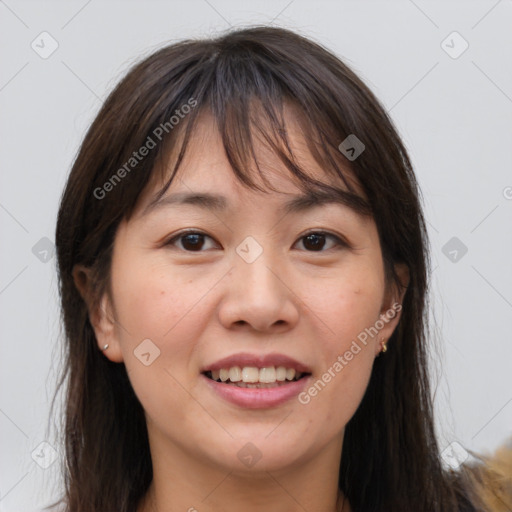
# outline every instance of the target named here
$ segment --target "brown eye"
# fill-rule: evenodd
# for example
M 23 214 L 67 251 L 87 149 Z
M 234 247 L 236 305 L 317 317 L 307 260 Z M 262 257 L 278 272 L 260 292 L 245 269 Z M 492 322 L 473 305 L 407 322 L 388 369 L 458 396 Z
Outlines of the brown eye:
M 181 249 L 187 252 L 203 252 L 204 247 L 206 243 L 207 239 L 212 240 L 214 239 L 203 233 L 194 231 L 182 233 L 175 236 L 165 243 L 166 246 L 177 246 L 178 249 Z M 181 247 L 177 244 L 181 242 Z
M 196 250 L 200 250 L 204 244 L 204 235 L 200 234 L 186 234 L 181 237 L 182 241 L 182 245 L 186 250 L 190 250 L 194 251 Z
M 303 245 L 305 249 L 309 252 L 325 252 L 324 247 L 325 249 L 326 244 L 329 239 L 334 241 L 334 245 L 332 245 L 325 250 L 327 250 L 338 247 L 345 247 L 348 245 L 338 237 L 332 234 L 318 231 L 309 233 L 300 238 L 299 240 L 303 241 Z

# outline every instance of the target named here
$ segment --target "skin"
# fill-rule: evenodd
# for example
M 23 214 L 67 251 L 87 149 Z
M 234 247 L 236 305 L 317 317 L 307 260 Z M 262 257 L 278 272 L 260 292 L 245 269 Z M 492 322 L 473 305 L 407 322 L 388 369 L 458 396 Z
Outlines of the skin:
M 199 191 L 224 194 L 229 200 L 229 210 L 214 212 L 192 205 L 166 205 L 143 216 L 143 211 L 158 188 L 156 181 L 142 194 L 134 216 L 120 225 L 115 237 L 110 290 L 90 315 L 100 349 L 108 343 L 105 358 L 125 364 L 133 387 L 145 411 L 155 478 L 137 512 L 198 511 L 259 511 L 288 512 L 309 510 L 332 512 L 342 509 L 343 499 L 336 485 L 345 426 L 357 409 L 368 383 L 374 360 L 381 350 L 380 340 L 389 338 L 398 322 L 399 313 L 381 329 L 325 387 L 305 405 L 295 398 L 275 408 L 246 410 L 229 403 L 210 390 L 199 373 L 205 365 L 237 352 L 286 354 L 310 366 L 314 383 L 347 351 L 359 334 L 382 317 L 404 295 L 385 283 L 381 250 L 375 222 L 340 204 L 323 204 L 303 213 L 284 215 L 278 210 L 284 201 L 302 192 L 288 171 L 261 143 L 257 145 L 258 162 L 278 193 L 247 190 L 235 177 L 224 154 L 222 143 L 209 117 L 203 115 L 176 179 L 166 193 Z M 327 180 L 307 150 L 292 117 L 288 116 L 292 148 L 303 167 Z M 322 250 L 315 252 L 303 237 L 311 231 L 323 230 L 344 238 L 350 246 L 339 246 L 328 236 Z M 169 246 L 164 242 L 187 227 L 207 234 L 202 247 L 194 252 L 182 237 Z M 234 249 L 248 236 L 252 236 L 264 251 L 253 263 L 246 263 Z M 161 354 L 147 367 L 133 353 L 144 339 L 151 339 Z M 236 453 L 250 441 L 262 456 L 253 467 L 245 467 Z M 82 292 L 87 286 L 87 269 L 76 267 L 75 280 Z M 404 283 L 408 282 L 406 268 L 396 267 Z M 343 512 L 351 511 L 345 500 Z

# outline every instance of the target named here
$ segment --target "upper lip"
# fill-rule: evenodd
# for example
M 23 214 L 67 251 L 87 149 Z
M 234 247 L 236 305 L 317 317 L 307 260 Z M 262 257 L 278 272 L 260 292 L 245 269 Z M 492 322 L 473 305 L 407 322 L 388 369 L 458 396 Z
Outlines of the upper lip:
M 270 354 L 261 354 L 239 353 L 225 357 L 205 366 L 200 373 L 216 370 L 227 369 L 235 366 L 244 367 L 255 367 L 259 368 L 270 367 L 279 367 L 294 368 L 297 372 L 306 373 L 311 373 L 311 369 L 304 364 L 290 357 L 283 354 L 274 353 Z

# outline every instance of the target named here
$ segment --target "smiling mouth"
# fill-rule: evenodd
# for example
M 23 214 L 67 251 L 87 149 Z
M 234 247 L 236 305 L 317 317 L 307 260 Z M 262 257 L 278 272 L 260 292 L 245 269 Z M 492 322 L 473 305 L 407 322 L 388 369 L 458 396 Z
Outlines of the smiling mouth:
M 252 367 L 240 367 L 236 366 L 234 367 L 203 372 L 206 377 L 218 383 L 244 388 L 263 389 L 283 386 L 302 379 L 312 374 L 309 373 L 297 372 L 294 368 L 278 367 L 266 367 L 262 368 Z

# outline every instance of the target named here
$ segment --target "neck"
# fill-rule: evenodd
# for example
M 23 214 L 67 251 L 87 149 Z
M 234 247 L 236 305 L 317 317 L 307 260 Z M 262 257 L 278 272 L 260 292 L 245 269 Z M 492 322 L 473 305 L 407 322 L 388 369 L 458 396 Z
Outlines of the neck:
M 243 510 L 247 512 L 258 512 L 271 508 L 273 512 L 303 512 L 308 509 L 317 512 L 351 512 L 348 502 L 338 488 L 339 462 L 341 458 L 341 439 L 335 439 L 312 458 L 296 461 L 288 467 L 277 470 L 262 467 L 257 472 L 254 468 L 245 472 L 221 467 L 213 462 L 195 459 L 182 451 L 176 445 L 168 446 L 162 451 L 162 444 L 158 442 L 158 449 L 152 450 L 153 470 L 153 480 L 147 493 L 138 508 L 136 512 L 217 512 L 221 510 L 228 512 Z
M 227 478 L 219 482 L 218 494 L 224 497 L 212 496 L 218 489 L 210 489 L 211 494 L 202 497 L 198 495 L 196 499 L 190 497 L 184 501 L 178 497 L 162 496 L 153 484 L 139 505 L 137 512 L 173 512 L 177 511 L 190 512 L 212 512 L 220 510 L 231 512 L 243 510 L 248 512 L 268 510 L 271 503 L 273 512 L 304 512 L 304 510 L 314 510 L 320 512 L 351 512 L 350 505 L 340 490 L 334 497 L 317 496 L 319 503 L 314 502 L 311 496 L 297 499 L 291 492 L 275 482 L 273 478 L 269 476 L 266 486 L 259 497 L 255 500 L 255 493 L 254 484 L 251 485 L 250 493 L 244 496 L 243 491 L 234 481 L 228 483 Z M 319 505 L 317 509 L 311 507 Z

